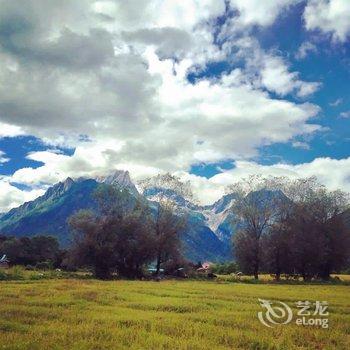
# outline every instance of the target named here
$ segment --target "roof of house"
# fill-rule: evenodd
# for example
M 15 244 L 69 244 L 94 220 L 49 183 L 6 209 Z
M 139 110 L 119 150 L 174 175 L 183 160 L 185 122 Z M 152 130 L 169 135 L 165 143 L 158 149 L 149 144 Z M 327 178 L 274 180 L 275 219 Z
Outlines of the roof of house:
M 0 261 L 0 263 L 8 263 L 9 261 L 5 253 L 1 258 Z

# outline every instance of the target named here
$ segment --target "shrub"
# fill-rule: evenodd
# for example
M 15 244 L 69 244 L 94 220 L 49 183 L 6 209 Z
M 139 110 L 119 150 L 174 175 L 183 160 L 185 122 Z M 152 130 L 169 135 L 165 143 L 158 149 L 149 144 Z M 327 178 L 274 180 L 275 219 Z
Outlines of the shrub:
M 6 272 L 2 270 L 0 270 L 0 281 L 5 280 L 9 279 L 8 278 L 8 276 Z
M 215 264 L 212 266 L 211 267 L 211 271 L 216 274 L 227 274 L 235 273 L 238 271 L 239 271 L 237 264 L 233 262 L 229 263 L 223 263 Z
M 51 270 L 53 267 L 51 262 L 47 261 L 42 261 L 44 262 L 39 262 L 36 264 L 36 268 L 42 270 Z
M 18 280 L 24 279 L 24 275 L 25 271 L 23 267 L 18 265 L 17 265 L 10 269 L 10 275 L 11 279 Z

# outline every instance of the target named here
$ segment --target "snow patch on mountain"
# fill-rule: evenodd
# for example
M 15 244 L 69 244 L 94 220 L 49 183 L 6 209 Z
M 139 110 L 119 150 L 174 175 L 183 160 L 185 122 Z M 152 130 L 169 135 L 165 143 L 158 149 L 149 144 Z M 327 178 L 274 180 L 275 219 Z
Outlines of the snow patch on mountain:
M 221 223 L 225 220 L 227 216 L 227 212 L 226 211 L 224 212 L 216 213 L 212 210 L 208 209 L 204 210 L 203 209 L 202 213 L 204 216 L 205 217 L 207 226 L 216 234 Z
M 175 195 L 181 197 L 187 201 L 192 201 L 194 200 L 193 196 L 190 182 L 183 182 L 177 177 L 168 173 L 166 174 L 162 174 L 139 181 L 137 185 L 141 193 L 145 193 L 151 190 L 157 189 L 159 193 L 160 191 L 167 192 L 168 195 L 173 196 Z
M 155 202 L 159 202 L 165 199 L 169 200 L 176 204 L 177 209 L 182 212 L 186 212 L 191 217 L 200 222 L 203 227 L 207 227 L 221 242 L 229 242 L 232 234 L 231 227 L 231 208 L 235 200 L 235 194 L 228 194 L 223 197 L 212 205 L 202 206 L 198 205 L 192 201 L 192 197 L 189 190 L 187 189 L 187 185 L 182 183 L 175 177 L 169 174 L 159 175 L 142 181 L 138 184 L 142 194 L 149 200 Z
M 223 197 L 218 201 L 212 205 L 208 206 L 202 207 L 201 213 L 202 213 L 206 220 L 206 224 L 216 235 L 221 241 L 229 240 L 232 237 L 228 237 L 226 230 L 222 225 L 231 225 L 229 217 L 232 213 L 231 209 L 235 201 L 234 194 L 230 194 Z

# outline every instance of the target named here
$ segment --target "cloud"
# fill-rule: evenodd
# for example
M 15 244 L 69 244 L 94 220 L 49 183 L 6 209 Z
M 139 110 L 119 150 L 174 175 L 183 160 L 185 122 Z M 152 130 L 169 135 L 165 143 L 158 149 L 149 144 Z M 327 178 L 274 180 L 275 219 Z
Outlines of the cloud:
M 157 55 L 162 58 L 183 57 L 191 48 L 194 44 L 192 36 L 186 31 L 181 29 L 169 27 L 162 27 L 164 28 L 141 29 L 136 31 L 130 32 L 123 32 L 122 35 L 125 40 L 132 43 L 140 43 L 146 45 L 154 45 L 157 49 Z
M 303 178 L 312 176 L 316 176 L 321 183 L 332 190 L 340 189 L 350 193 L 350 157 L 345 159 L 317 158 L 309 163 L 293 165 L 280 163 L 272 165 L 261 165 L 254 162 L 240 161 L 236 161 L 234 169 L 228 170 L 214 176 L 209 179 L 192 175 L 183 174 L 183 179 L 192 181 L 195 192 L 202 203 L 206 203 L 210 198 L 212 202 L 220 198 L 225 192 L 226 187 L 233 184 L 250 175 L 259 174 L 263 176 L 275 176 L 279 177 L 283 176 L 292 179 Z
M 328 104 L 331 105 L 329 106 L 336 107 L 343 103 L 343 99 L 341 98 L 339 98 L 334 101 Z
M 310 149 L 310 145 L 308 143 L 299 141 L 296 141 L 292 143 L 292 145 L 294 148 L 298 148 L 306 150 L 309 150 Z
M 346 111 L 340 113 L 340 118 L 346 119 L 350 118 L 350 110 Z
M 268 1 L 252 0 L 230 0 L 230 4 L 233 8 L 237 9 L 239 13 L 239 17 L 238 22 L 245 26 L 249 25 L 253 25 L 268 26 L 273 24 L 277 18 L 282 12 L 287 10 L 291 6 L 297 4 L 301 0 L 272 0 Z
M 255 88 L 264 88 L 282 97 L 292 94 L 300 98 L 305 98 L 314 93 L 323 85 L 319 82 L 309 82 L 305 81 L 300 78 L 300 73 L 292 70 L 288 60 L 275 50 L 271 50 L 267 51 L 262 49 L 258 41 L 252 37 L 231 32 L 229 35 L 224 28 L 221 34 L 228 41 L 224 44 L 224 48 L 227 52 L 227 56 L 234 56 L 234 63 L 238 62 L 239 66 L 244 66 L 239 70 L 240 74 L 241 83 L 248 83 Z M 237 75 L 238 68 L 234 71 Z
M 345 42 L 350 34 L 350 23 L 349 19 L 350 15 L 350 2 L 345 0 L 309 0 L 305 9 L 304 14 L 305 26 L 307 30 L 317 30 L 325 34 L 330 34 L 333 40 L 336 41 Z
M 18 126 L 0 122 L 0 139 L 6 137 L 13 137 L 20 136 L 25 134 L 22 128 Z
M 24 191 L 19 189 L 12 185 L 5 179 L 0 179 L 0 192 L 7 195 L 2 195 L 0 198 L 0 213 L 8 210 L 11 208 L 17 207 L 25 202 L 32 200 L 43 194 L 45 192 L 42 190 L 38 190 Z
M 0 150 L 0 167 L 1 165 L 2 164 L 8 162 L 10 159 L 6 157 L 6 153 Z
M 61 1 L 29 0 L 24 2 L 13 0 L 0 0 L 0 136 L 32 135 L 40 138 L 49 147 L 48 151 L 29 153 L 27 158 L 45 163 L 41 167 L 19 169 L 2 185 L 8 198 L 2 207 L 15 205 L 68 176 L 94 176 L 117 168 L 130 170 L 135 179 L 167 171 L 187 174 L 192 165 L 200 163 L 212 163 L 235 159 L 241 161 L 257 157 L 262 146 L 291 142 L 297 137 L 315 133 L 323 129 L 314 120 L 321 109 L 316 105 L 296 99 L 288 100 L 289 95 L 305 98 L 320 88 L 319 82 L 305 82 L 280 53 L 263 50 L 252 35 L 251 26 L 269 26 L 288 8 L 299 1 L 275 0 L 261 6 L 261 1 L 230 1 L 236 13 L 221 26 L 216 18 L 225 14 L 225 1 L 215 0 L 147 0 Z M 210 64 L 224 61 L 232 68 L 219 75 L 209 76 Z M 53 144 L 75 148 L 74 154 L 70 156 L 49 150 Z M 10 182 L 27 185 L 34 190 L 27 193 L 11 186 Z M 203 188 L 213 188 L 215 184 L 202 179 L 196 179 Z M 190 82 L 188 76 L 192 73 L 204 73 L 202 77 Z
M 295 58 L 299 60 L 306 58 L 308 54 L 317 52 L 317 48 L 315 44 L 309 41 L 306 41 L 302 43 L 298 49 L 298 50 L 295 55 Z
M 269 165 L 263 165 L 249 161 L 235 161 L 233 169 L 224 171 L 208 179 L 183 171 L 173 172 L 184 181 L 190 181 L 194 192 L 200 203 L 205 204 L 211 203 L 219 199 L 225 192 L 226 187 L 250 175 L 259 174 L 266 176 L 284 176 L 293 179 L 313 176 L 317 176 L 320 182 L 332 190 L 339 189 L 350 192 L 350 158 L 341 159 L 317 158 L 313 162 L 295 165 L 280 163 Z M 55 183 L 63 180 L 69 175 L 74 177 L 98 175 L 111 170 L 110 166 L 106 168 L 98 155 L 92 159 L 86 158 L 86 154 L 81 153 L 73 158 L 55 153 L 45 152 L 36 152 L 31 155 L 32 159 L 43 161 L 47 164 L 36 171 L 30 168 L 19 170 L 10 178 L 0 180 L 0 188 L 4 189 L 3 193 L 7 193 L 0 202 L 0 211 L 20 204 L 25 200 L 30 200 L 43 193 L 43 189 L 37 188 L 29 192 L 22 191 L 10 185 L 8 181 L 23 183 L 29 185 L 38 185 L 38 179 L 45 183 Z M 119 168 L 132 171 L 134 181 L 158 174 L 161 170 L 149 167 L 131 167 L 127 164 Z M 95 159 L 100 163 L 94 166 Z
M 306 82 L 299 79 L 299 74 L 296 72 L 289 72 L 288 66 L 281 57 L 271 56 L 266 56 L 264 66 L 261 72 L 262 83 L 267 89 L 276 93 L 282 96 L 284 96 L 295 91 L 298 97 L 305 97 L 312 94 L 318 90 L 322 85 L 318 82 Z
M 187 72 L 196 62 L 193 57 L 176 62 L 170 58 L 159 57 L 155 47 L 143 46 L 137 49 L 115 54 L 107 60 L 96 61 L 101 66 L 83 70 L 74 64 L 52 66 L 52 63 L 36 55 L 36 63 L 19 64 L 16 70 L 3 69 L 0 74 L 0 118 L 7 123 L 13 123 L 28 133 L 39 137 L 52 144 L 63 142 L 73 147 L 80 147 L 80 135 L 88 135 L 95 145 L 117 140 L 121 146 L 116 149 L 107 149 L 110 158 L 122 162 L 154 167 L 170 171 L 187 169 L 195 162 L 213 162 L 232 157 L 247 157 L 256 156 L 258 147 L 276 142 L 286 142 L 296 136 L 319 131 L 319 126 L 307 123 L 318 113 L 318 107 L 311 104 L 298 104 L 284 100 L 275 100 L 259 88 L 239 82 L 228 83 L 230 74 L 216 81 L 204 78 L 192 85 L 187 79 Z M 274 86 L 271 78 L 268 82 L 270 88 L 283 94 L 300 84 L 298 94 L 302 92 L 302 86 L 308 85 L 292 78 L 292 87 Z M 24 59 L 20 54 L 16 55 L 12 53 L 13 59 Z M 165 32 L 160 31 L 162 39 Z

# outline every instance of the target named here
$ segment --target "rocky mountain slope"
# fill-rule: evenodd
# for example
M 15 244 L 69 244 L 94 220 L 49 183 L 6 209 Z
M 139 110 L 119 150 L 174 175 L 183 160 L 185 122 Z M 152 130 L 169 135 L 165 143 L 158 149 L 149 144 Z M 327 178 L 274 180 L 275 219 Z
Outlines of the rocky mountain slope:
M 74 181 L 68 177 L 68 179 L 55 185 L 47 190 L 45 194 L 31 202 L 25 203 L 19 207 L 11 210 L 7 213 L 0 217 L 0 233 L 5 234 L 19 236 L 32 236 L 38 234 L 44 234 L 56 236 L 61 244 L 67 246 L 70 242 L 70 235 L 67 223 L 67 219 L 76 211 L 80 209 L 84 209 L 95 208 L 95 203 L 92 197 L 93 193 L 98 186 L 98 182 L 92 179 L 82 179 L 78 181 Z

